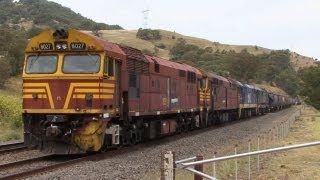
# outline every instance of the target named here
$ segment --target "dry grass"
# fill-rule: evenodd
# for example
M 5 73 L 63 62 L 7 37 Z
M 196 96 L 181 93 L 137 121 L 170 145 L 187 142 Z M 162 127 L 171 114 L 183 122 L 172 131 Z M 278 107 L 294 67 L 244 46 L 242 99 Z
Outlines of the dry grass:
M 306 68 L 314 66 L 316 66 L 316 61 L 311 58 L 304 56 L 301 55 L 293 52 L 292 54 L 291 52 L 291 62 L 296 71 L 298 71 L 300 69 Z
M 264 166 L 264 170 L 260 170 L 259 179 L 280 179 L 287 176 L 290 179 L 320 179 L 320 158 L 319 153 L 320 147 L 319 146 L 315 147 L 312 147 L 288 151 L 283 153 L 279 153 L 269 157 Z M 319 141 L 320 137 L 320 112 L 313 109 L 304 110 L 302 116 L 297 120 L 295 124 L 292 128 L 287 138 L 282 141 L 282 144 L 295 144 L 308 142 Z

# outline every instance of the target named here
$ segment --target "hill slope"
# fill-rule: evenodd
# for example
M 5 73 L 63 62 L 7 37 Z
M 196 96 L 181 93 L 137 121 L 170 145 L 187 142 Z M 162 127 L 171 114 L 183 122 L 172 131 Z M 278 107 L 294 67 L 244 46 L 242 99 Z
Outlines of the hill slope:
M 163 30 L 159 30 L 162 37 L 161 40 L 149 41 L 143 40 L 136 37 L 137 30 L 101 30 L 100 33 L 102 37 L 112 42 L 123 44 L 134 47 L 141 50 L 147 50 L 152 52 L 158 51 L 156 55 L 165 58 L 169 58 L 169 51 L 174 45 L 177 41 L 177 39 L 182 38 L 186 40 L 187 44 L 190 44 L 198 46 L 201 48 L 211 47 L 215 51 L 219 50 L 220 51 L 226 51 L 233 50 L 236 52 L 240 52 L 245 49 L 250 53 L 256 55 L 265 53 L 268 54 L 273 50 L 265 48 L 256 46 L 244 45 L 233 45 L 223 44 L 216 42 L 212 42 L 208 40 L 194 37 L 186 36 L 173 32 Z M 290 59 L 292 65 L 296 71 L 300 69 L 306 68 L 311 66 L 315 66 L 316 62 L 314 59 L 298 54 L 294 52 L 290 52 L 291 56 Z M 160 45 L 164 45 L 165 49 L 157 48 Z
M 46 0 L 22 0 L 13 2 L 12 0 L 0 0 L 0 24 L 6 24 L 12 26 L 19 26 L 24 28 L 29 29 L 34 25 L 41 28 L 62 28 L 69 27 L 73 28 L 90 30 L 99 29 L 123 29 L 118 25 L 109 25 L 102 23 L 97 23 L 74 12 L 69 8 L 64 7 L 61 5 L 54 2 L 50 2 Z

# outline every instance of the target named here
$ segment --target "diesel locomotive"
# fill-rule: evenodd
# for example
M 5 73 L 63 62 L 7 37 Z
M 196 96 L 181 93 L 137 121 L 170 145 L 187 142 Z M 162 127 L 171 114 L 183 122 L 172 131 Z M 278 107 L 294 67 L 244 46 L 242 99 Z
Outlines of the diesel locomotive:
M 32 38 L 26 47 L 23 74 L 23 107 L 24 141 L 27 146 L 36 148 L 42 151 L 58 154 L 72 154 L 103 151 L 109 148 L 141 142 L 172 134 L 209 126 L 216 124 L 265 113 L 284 108 L 294 103 L 292 98 L 275 94 L 251 85 L 245 84 L 233 79 L 222 77 L 182 63 L 178 63 L 157 57 L 146 55 L 134 48 L 113 43 L 108 41 L 74 29 L 67 30 L 48 30 Z

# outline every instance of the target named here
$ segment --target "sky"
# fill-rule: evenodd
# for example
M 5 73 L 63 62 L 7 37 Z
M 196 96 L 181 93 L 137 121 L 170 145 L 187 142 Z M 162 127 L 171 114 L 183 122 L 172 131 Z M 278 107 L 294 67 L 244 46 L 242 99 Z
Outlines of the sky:
M 208 39 L 208 40 L 227 44 L 242 45 L 255 45 L 273 49 L 289 49 L 300 54 L 320 60 L 320 48 L 319 44 L 320 38 L 320 0 L 210 0 L 199 0 L 195 1 L 177 0 L 92 0 L 50 0 L 65 6 L 82 15 L 95 21 L 110 24 L 117 24 L 128 30 L 137 29 L 144 26 L 144 17 L 142 11 L 148 9 L 147 28 L 170 30 L 185 35 Z

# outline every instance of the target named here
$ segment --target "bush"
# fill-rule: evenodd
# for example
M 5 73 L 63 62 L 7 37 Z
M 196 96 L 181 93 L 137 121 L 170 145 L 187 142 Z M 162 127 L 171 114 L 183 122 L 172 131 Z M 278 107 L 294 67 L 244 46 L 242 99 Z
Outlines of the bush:
M 139 28 L 138 33 L 137 31 L 136 37 L 144 40 L 160 40 L 161 38 L 160 31 L 158 30 L 145 29 Z
M 22 112 L 21 99 L 15 96 L 7 95 L 0 95 L 0 119 L 1 125 L 4 125 L 14 130 L 22 127 L 22 121 L 21 114 Z
M 158 48 L 163 49 L 167 48 L 166 47 L 165 44 L 161 43 L 159 44 L 154 45 Z

